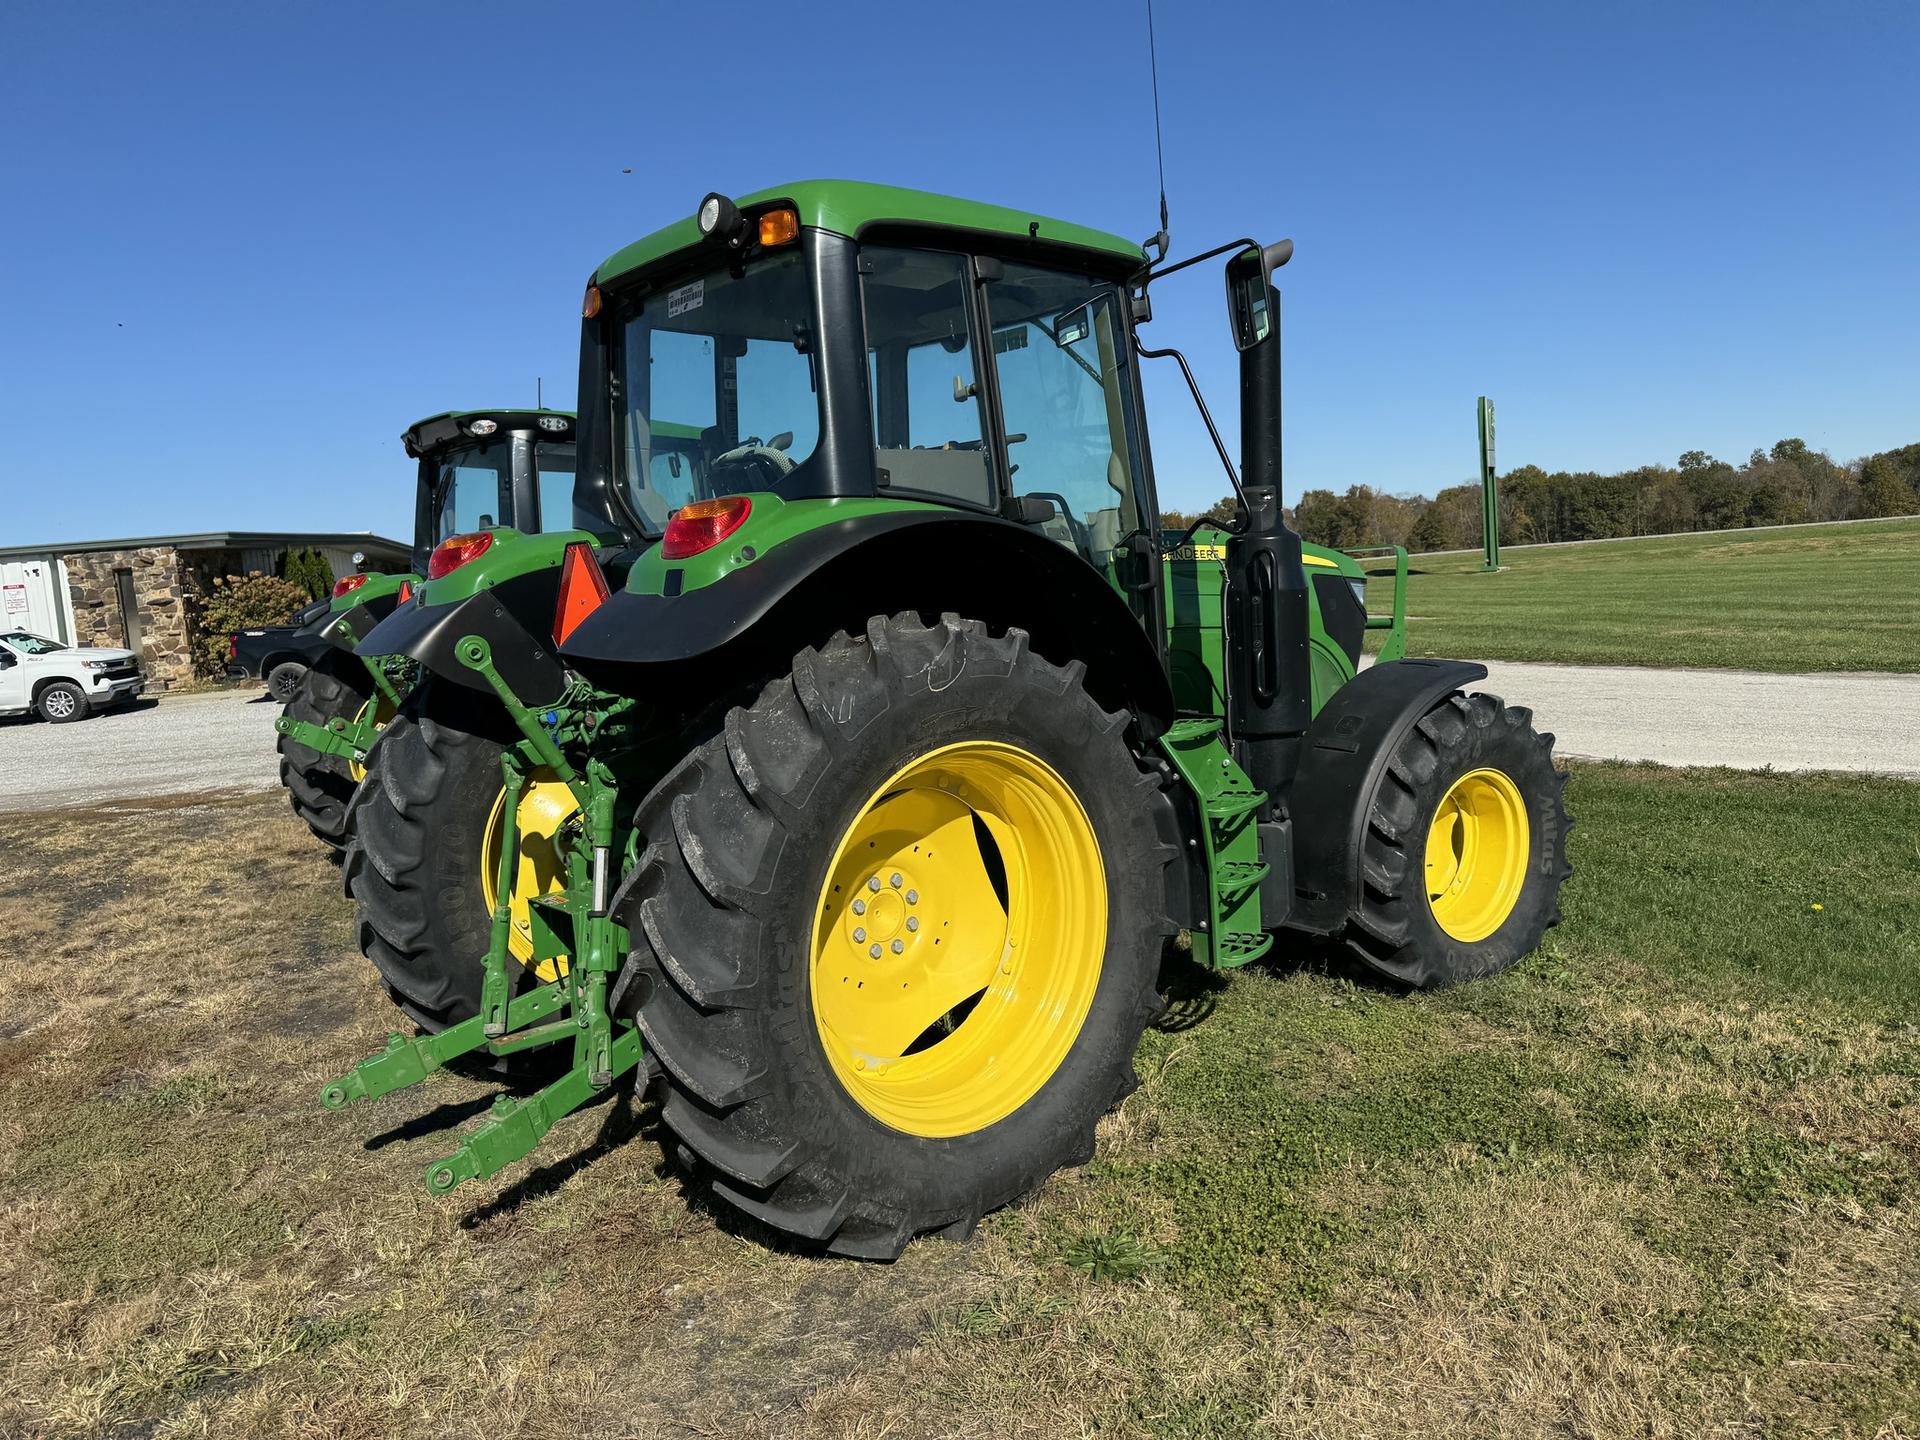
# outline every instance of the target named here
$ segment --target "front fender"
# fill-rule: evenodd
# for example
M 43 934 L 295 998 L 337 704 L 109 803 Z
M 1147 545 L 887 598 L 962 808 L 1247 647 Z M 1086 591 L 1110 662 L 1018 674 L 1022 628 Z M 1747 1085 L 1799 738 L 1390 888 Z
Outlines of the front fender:
M 1336 691 L 1315 717 L 1306 734 L 1301 761 L 1287 801 L 1293 823 L 1296 900 L 1288 925 L 1328 934 L 1341 925 L 1359 900 L 1361 850 L 1372 797 L 1396 748 L 1409 729 L 1444 696 L 1487 676 L 1485 665 L 1451 660 L 1401 660 L 1372 665 Z

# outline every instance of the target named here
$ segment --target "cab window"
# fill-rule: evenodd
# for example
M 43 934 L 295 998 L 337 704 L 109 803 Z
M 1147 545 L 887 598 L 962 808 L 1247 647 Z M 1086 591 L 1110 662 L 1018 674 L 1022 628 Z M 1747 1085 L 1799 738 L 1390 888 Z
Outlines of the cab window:
M 969 302 L 969 269 L 963 256 L 870 246 L 862 250 L 862 288 L 877 477 L 881 492 L 993 508 L 997 498 L 987 450 Z
M 547 533 L 578 529 L 595 529 L 592 515 L 577 513 L 574 500 L 576 471 L 575 446 L 572 442 L 540 441 L 535 446 L 535 458 L 540 532 Z
M 1039 529 L 1104 568 L 1122 540 L 1139 528 L 1138 469 L 1132 390 L 1125 369 L 1125 331 L 1119 320 L 1122 297 L 1118 287 L 1083 277 L 1009 262 L 1001 278 L 986 288 L 1013 493 L 1051 500 L 1057 513 Z
M 442 459 L 435 483 L 435 543 L 455 534 L 469 533 L 511 521 L 512 513 L 512 439 L 504 435 L 483 445 L 464 448 Z

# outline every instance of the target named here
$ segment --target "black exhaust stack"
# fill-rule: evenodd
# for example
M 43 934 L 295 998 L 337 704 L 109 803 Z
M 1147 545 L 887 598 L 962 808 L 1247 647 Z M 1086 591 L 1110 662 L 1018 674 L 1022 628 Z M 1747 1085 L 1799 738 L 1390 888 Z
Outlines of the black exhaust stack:
M 1267 274 L 1292 255 L 1291 241 L 1282 241 L 1263 252 L 1248 250 L 1227 265 L 1229 296 L 1240 353 L 1242 480 L 1249 513 L 1247 528 L 1228 543 L 1230 727 L 1240 764 L 1257 784 L 1279 799 L 1291 786 L 1311 716 L 1307 588 L 1299 536 L 1286 527 L 1282 516 L 1282 389 L 1279 297 Z

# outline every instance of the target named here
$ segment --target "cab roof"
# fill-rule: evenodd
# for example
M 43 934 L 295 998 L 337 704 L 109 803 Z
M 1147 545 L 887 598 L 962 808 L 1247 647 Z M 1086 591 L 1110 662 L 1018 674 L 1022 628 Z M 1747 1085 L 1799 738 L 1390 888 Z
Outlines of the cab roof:
M 763 190 L 734 199 L 744 213 L 786 202 L 795 206 L 801 224 L 855 237 L 874 227 L 906 226 L 944 229 L 1057 249 L 1078 250 L 1104 261 L 1102 269 L 1140 268 L 1146 261 L 1141 245 L 1114 234 L 1028 212 L 911 189 L 844 180 L 806 180 Z M 609 283 L 679 251 L 697 246 L 703 239 L 691 214 L 615 252 L 596 271 L 593 283 Z
M 563 418 L 567 423 L 564 429 L 552 431 L 554 439 L 573 439 L 574 411 L 522 408 L 496 408 L 442 412 L 417 421 L 403 432 L 402 439 L 408 456 L 416 459 L 427 453 L 467 437 L 465 426 L 472 420 L 485 418 L 494 420 L 501 430 L 535 428 L 530 422 L 541 417 Z

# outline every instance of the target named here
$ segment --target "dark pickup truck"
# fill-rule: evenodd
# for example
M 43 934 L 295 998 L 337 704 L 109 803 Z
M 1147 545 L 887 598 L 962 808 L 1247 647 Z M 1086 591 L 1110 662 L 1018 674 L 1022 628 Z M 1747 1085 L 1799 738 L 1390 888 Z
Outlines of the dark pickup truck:
M 288 624 L 247 629 L 231 634 L 226 676 L 236 679 L 251 678 L 264 680 L 274 699 L 285 705 L 298 693 L 308 667 L 332 645 L 319 634 L 319 627 L 306 629 L 314 620 L 327 616 L 331 601 L 322 598 L 296 614 Z

